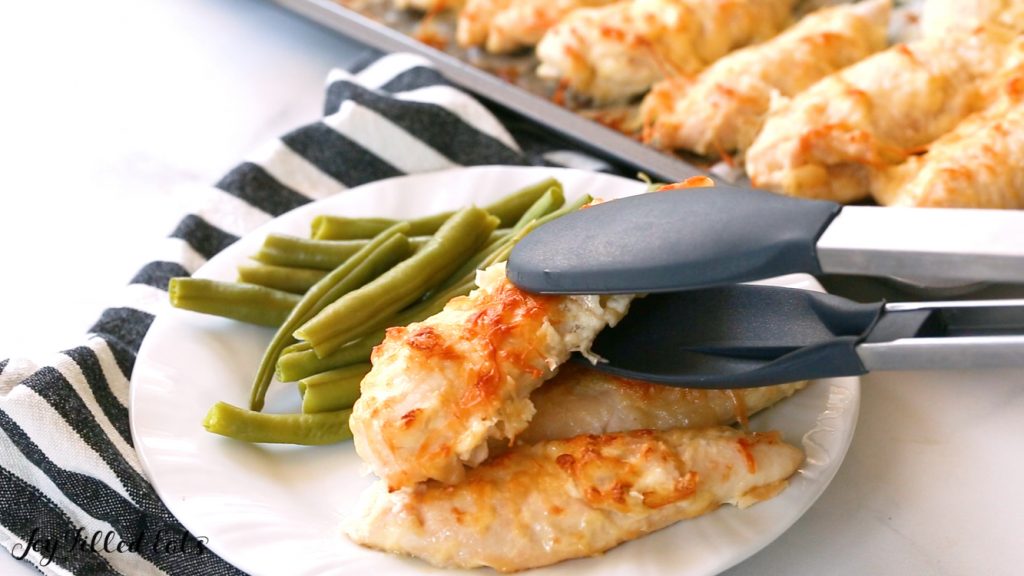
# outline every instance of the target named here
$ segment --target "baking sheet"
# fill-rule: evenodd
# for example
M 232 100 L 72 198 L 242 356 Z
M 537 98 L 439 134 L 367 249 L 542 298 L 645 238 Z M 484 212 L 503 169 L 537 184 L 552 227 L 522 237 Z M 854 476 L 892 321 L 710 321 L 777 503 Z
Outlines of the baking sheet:
M 368 9 L 352 10 L 332 0 L 274 0 L 275 2 L 368 46 L 387 52 L 408 52 L 418 54 L 430 60 L 438 70 L 453 82 L 487 100 L 550 128 L 582 148 L 591 152 L 662 181 L 680 181 L 692 176 L 705 174 L 704 170 L 675 156 L 658 151 L 616 130 L 552 101 L 541 84 L 536 84 L 525 74 L 517 71 L 528 68 L 529 55 L 499 59 L 488 57 L 486 65 L 469 51 L 457 50 L 451 42 L 443 51 L 414 37 L 418 30 L 400 31 L 398 27 L 414 25 L 423 17 L 411 12 L 386 11 L 374 16 Z M 436 32 L 443 34 L 446 16 L 437 15 L 430 24 Z M 366 3 L 375 3 L 385 0 L 357 0 Z
M 417 53 L 429 59 L 452 81 L 484 98 L 549 127 L 585 149 L 663 181 L 679 181 L 694 175 L 711 173 L 735 184 L 747 184 L 742 172 L 721 161 L 716 166 L 711 160 L 687 154 L 666 152 L 649 147 L 623 131 L 623 126 L 631 124 L 636 104 L 597 108 L 559 88 L 557 82 L 539 78 L 534 72 L 538 62 L 530 48 L 513 55 L 492 55 L 478 48 L 466 49 L 459 47 L 454 40 L 456 13 L 452 11 L 425 14 L 421 12 L 393 8 L 393 0 L 274 0 L 286 7 L 368 45 L 387 52 L 402 51 Z M 897 1 L 889 34 L 894 42 L 914 37 L 921 0 Z M 828 5 L 844 3 L 844 0 L 805 0 L 795 9 L 798 15 Z

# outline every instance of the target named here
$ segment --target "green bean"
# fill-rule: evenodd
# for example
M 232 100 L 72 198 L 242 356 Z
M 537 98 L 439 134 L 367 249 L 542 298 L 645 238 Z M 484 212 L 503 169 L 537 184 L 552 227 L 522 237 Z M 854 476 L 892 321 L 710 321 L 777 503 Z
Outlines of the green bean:
M 560 194 L 563 190 L 562 184 L 557 179 L 548 178 L 535 184 L 526 187 L 504 197 L 484 207 L 487 212 L 499 218 L 503 227 L 513 226 L 536 201 L 551 189 L 556 188 Z
M 311 268 L 326 270 L 334 269 L 365 246 L 366 241 L 339 240 L 325 241 L 316 241 L 289 235 L 271 233 L 266 236 L 258 252 L 253 255 L 254 259 L 265 264 L 281 266 Z
M 431 235 L 437 232 L 447 219 L 449 219 L 455 212 L 446 212 L 427 216 L 408 220 L 410 227 L 410 235 Z
M 539 218 L 551 213 L 564 204 L 564 195 L 559 184 L 550 188 L 527 210 L 511 230 L 509 235 L 491 240 L 481 251 L 466 262 L 444 283 L 437 288 L 436 292 L 442 292 L 453 286 L 463 282 L 467 276 L 472 281 L 475 277 L 476 270 L 487 267 L 481 264 L 494 253 L 510 242 L 519 241 L 509 239 L 528 224 Z M 434 295 L 429 293 L 424 296 L 423 301 L 430 298 Z
M 300 300 L 275 334 L 265 351 L 252 386 L 250 408 L 257 411 L 262 409 L 266 392 L 269 386 L 278 357 L 283 349 L 295 341 L 292 334 L 296 328 L 307 322 L 340 297 L 362 286 L 407 257 L 411 251 L 407 238 L 400 232 L 408 228 L 407 224 L 401 223 L 386 230 L 342 265 L 331 272 L 309 290 Z
M 348 240 L 371 237 L 396 221 L 380 218 L 350 218 L 327 215 L 320 215 L 313 219 L 311 227 L 311 238 L 321 240 Z M 531 206 L 550 189 L 555 188 L 561 193 L 563 185 L 554 178 L 550 178 L 516 191 L 482 208 L 487 212 L 499 218 L 501 227 L 513 226 Z M 444 212 L 428 216 L 409 220 L 410 226 L 409 235 L 433 235 L 454 212 Z
M 584 194 L 571 203 L 567 204 L 556 210 L 540 217 L 536 220 L 538 226 L 556 219 L 567 214 L 574 212 L 593 201 L 593 199 L 590 195 Z
M 328 271 L 340 265 L 353 254 L 367 244 L 371 240 L 315 240 L 280 234 L 268 234 L 261 248 L 253 257 L 257 262 L 280 267 L 314 269 Z M 417 251 L 429 243 L 431 236 L 410 237 L 410 242 Z M 491 241 L 497 241 L 511 233 L 509 228 L 492 232 Z
M 280 382 L 289 382 L 298 381 L 318 373 L 324 372 L 369 360 L 373 348 L 384 340 L 384 329 L 378 329 L 348 343 L 322 358 L 317 356 L 314 350 L 310 347 L 303 349 L 299 346 L 283 351 L 277 361 L 275 376 Z M 308 344 L 306 341 L 298 344 Z
M 293 294 L 261 286 L 187 277 L 177 277 L 170 280 L 168 291 L 171 304 L 178 308 L 219 316 L 253 324 L 273 327 L 280 326 L 300 298 Z
M 346 344 L 334 352 L 322 358 L 317 356 L 307 341 L 299 342 L 287 348 L 278 359 L 276 375 L 277 379 L 283 382 L 299 381 L 313 375 L 369 360 L 373 348 L 381 343 L 385 336 L 385 327 L 379 327 L 365 335 Z M 386 323 L 389 326 L 403 326 L 422 321 L 440 312 L 451 299 L 469 294 L 475 287 L 475 268 L 454 282 L 444 290 L 439 290 L 430 298 L 401 311 Z M 494 248 L 487 256 L 480 261 L 480 267 L 484 268 L 496 262 L 506 260 L 515 241 L 510 241 Z M 524 229 L 522 234 L 516 236 L 516 241 L 535 227 L 537 223 L 533 223 Z
M 239 282 L 262 286 L 300 295 L 304 293 L 327 274 L 327 271 L 308 268 L 298 268 L 257 263 L 250 263 L 246 264 L 240 264 L 237 268 Z
M 552 187 L 542 196 L 528 209 L 523 214 L 513 227 L 516 231 L 530 222 L 554 211 L 561 207 L 565 201 L 564 194 L 560 187 Z
M 255 443 L 272 443 L 310 445 L 323 445 L 337 443 L 351 439 L 352 435 L 349 425 L 350 409 L 312 414 L 269 414 L 243 409 L 224 402 L 217 402 L 208 412 L 202 424 L 209 432 L 243 441 Z
M 315 240 L 287 235 L 270 233 L 266 236 L 260 250 L 252 257 L 257 261 L 266 264 L 287 267 L 315 269 L 329 271 L 340 265 L 370 242 L 366 239 L 354 240 Z M 417 250 L 429 242 L 430 236 L 409 237 L 410 242 Z
M 309 341 L 318 356 L 326 356 L 349 341 L 366 333 L 368 327 L 384 320 L 416 300 L 425 292 L 442 282 L 477 251 L 497 225 L 497 220 L 478 207 L 470 207 L 459 211 L 440 228 L 429 244 L 415 254 L 372 281 L 340 298 L 292 333 L 296 339 Z
M 372 367 L 369 363 L 360 363 L 320 373 L 303 379 L 298 382 L 302 395 L 302 412 L 308 414 L 333 411 L 352 407 L 360 393 L 360 383 Z
M 593 199 L 588 196 L 584 196 L 571 204 L 523 226 L 518 232 L 487 248 L 472 259 L 472 266 L 463 266 L 446 285 L 424 300 L 400 312 L 386 323 L 387 326 L 402 326 L 421 321 L 441 311 L 452 298 L 467 295 L 475 286 L 475 271 L 507 259 L 509 253 L 518 240 L 543 223 L 575 210 Z M 300 342 L 290 347 L 278 358 L 277 379 L 284 382 L 297 381 L 315 374 L 339 368 L 368 360 L 373 348 L 384 340 L 385 328 L 379 325 L 375 330 L 357 339 L 347 343 L 334 352 L 321 358 L 312 349 L 308 342 Z
M 395 220 L 384 218 L 355 218 L 325 215 L 317 215 L 311 223 L 311 238 L 318 240 L 351 240 L 372 238 L 387 228 L 395 224 Z
M 305 351 L 311 351 L 312 349 L 308 342 L 298 341 L 288 346 L 282 350 L 282 354 L 286 354 L 294 352 Z

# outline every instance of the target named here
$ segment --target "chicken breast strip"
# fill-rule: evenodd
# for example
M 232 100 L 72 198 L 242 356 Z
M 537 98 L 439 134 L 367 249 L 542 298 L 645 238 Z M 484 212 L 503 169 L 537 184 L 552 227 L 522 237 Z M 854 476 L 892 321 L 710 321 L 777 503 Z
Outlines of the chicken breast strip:
M 434 13 L 441 12 L 445 10 L 452 10 L 459 9 L 463 4 L 465 0 L 394 0 L 394 4 L 395 8 L 403 10 L 415 10 L 430 13 Z
M 925 36 L 940 36 L 953 31 L 968 32 L 982 25 L 999 24 L 1019 32 L 1024 30 L 1024 0 L 928 0 L 924 5 L 921 16 L 921 29 Z
M 992 106 L 963 120 L 954 130 L 935 141 L 924 155 L 911 157 L 907 162 L 877 173 L 872 183 L 872 193 L 880 204 L 896 206 L 986 208 L 1024 208 L 1024 65 L 1002 78 L 1000 96 Z
M 567 559 L 599 554 L 619 544 L 683 520 L 709 512 L 726 503 L 744 507 L 778 494 L 804 458 L 800 449 L 782 442 L 776 434 L 744 433 L 727 427 L 698 430 L 640 431 L 551 441 L 517 448 L 468 472 L 464 482 L 450 487 L 433 482 L 418 487 L 389 493 L 384 483 L 377 483 L 366 492 L 346 529 L 350 539 L 365 546 L 415 556 L 439 566 L 468 568 L 486 565 L 505 572 L 547 565 Z
M 734 49 L 771 38 L 789 23 L 794 0 L 630 0 L 595 8 L 585 8 L 574 11 L 547 32 L 537 46 L 538 76 L 559 80 L 577 93 L 588 97 L 597 103 L 623 101 L 644 92 L 655 82 L 665 77 L 693 74 Z
M 776 95 L 791 97 L 826 76 L 885 48 L 891 0 L 871 0 L 867 2 L 820 9 L 806 16 L 795 25 L 778 36 L 763 43 L 735 51 L 719 60 L 696 76 L 674 77 L 658 82 L 642 101 L 641 113 L 645 126 L 644 141 L 664 149 L 685 149 L 703 155 L 715 155 L 744 151 L 754 139 Z
M 469 0 L 458 16 L 456 35 L 457 42 L 461 47 L 483 46 L 486 51 L 493 53 L 506 53 L 536 45 L 541 39 L 545 32 L 577 8 L 599 6 L 611 3 L 616 0 Z
M 530 397 L 537 411 L 528 427 L 517 437 L 517 441 L 526 444 L 544 440 L 562 439 L 585 434 L 601 434 L 641 429 L 699 428 L 740 422 L 745 425 L 748 417 L 786 398 L 807 386 L 807 381 L 755 388 L 732 390 L 686 389 L 617 377 L 577 364 L 569 363 L 560 370 L 557 376 L 542 386 Z
M 951 129 L 964 118 L 985 105 L 982 83 L 995 74 L 1005 59 L 1014 35 L 1001 28 L 980 28 L 970 33 L 954 33 L 895 46 L 823 79 L 772 111 L 747 153 L 745 167 L 753 185 L 789 195 L 849 202 L 867 197 L 871 173 L 902 162 L 909 156 Z
M 354 407 L 350 422 L 356 452 L 392 490 L 429 479 L 453 484 L 463 479 L 465 465 L 475 465 L 487 458 L 487 439 L 512 439 L 526 427 L 535 410 L 528 395 L 552 375 L 573 351 L 586 351 L 600 330 L 624 317 L 632 296 L 538 296 L 521 291 L 506 279 L 503 262 L 478 273 L 478 288 L 468 296 L 451 300 L 442 312 L 422 322 L 387 330 L 386 338 L 372 353 L 373 368 L 361 383 L 361 395 Z

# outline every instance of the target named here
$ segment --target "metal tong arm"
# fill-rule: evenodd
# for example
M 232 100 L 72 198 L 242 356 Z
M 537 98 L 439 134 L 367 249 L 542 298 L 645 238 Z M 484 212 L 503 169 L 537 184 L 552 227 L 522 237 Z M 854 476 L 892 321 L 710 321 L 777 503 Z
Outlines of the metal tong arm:
M 948 301 L 913 303 L 889 303 L 884 306 L 884 313 L 861 344 L 856 347 L 857 355 L 867 370 L 936 370 L 1008 367 L 1024 367 L 1024 299 Z

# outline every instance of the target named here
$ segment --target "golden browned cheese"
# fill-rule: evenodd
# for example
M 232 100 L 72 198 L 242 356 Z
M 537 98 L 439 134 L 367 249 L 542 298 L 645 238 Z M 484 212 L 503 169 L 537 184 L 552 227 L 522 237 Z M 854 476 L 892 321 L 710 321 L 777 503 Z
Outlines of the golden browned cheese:
M 981 208 L 1024 208 L 1024 66 L 1002 76 L 999 86 L 1001 94 L 991 106 L 965 119 L 950 132 L 932 143 L 925 154 L 912 157 L 906 162 L 878 173 L 872 183 L 874 197 L 882 204 L 896 206 Z
M 535 45 L 543 36 L 546 31 L 575 9 L 609 4 L 615 0 L 468 0 L 458 16 L 456 38 L 459 45 L 464 47 L 479 46 L 492 53 L 507 53 Z
M 382 482 L 372 487 L 363 497 L 345 531 L 358 544 L 417 557 L 442 567 L 490 566 L 500 571 L 514 571 L 552 564 L 567 559 L 594 555 L 684 519 L 693 518 L 728 503 L 744 507 L 778 494 L 804 458 L 801 450 L 784 442 L 775 434 L 744 433 L 727 427 L 695 430 L 643 431 L 577 437 L 518 447 L 469 471 L 462 483 L 448 486 L 434 482 L 390 493 Z
M 656 84 L 643 100 L 641 114 L 645 125 L 644 140 L 665 149 L 684 149 L 704 155 L 742 152 L 750 145 L 759 130 L 774 98 L 780 96 L 791 97 L 827 75 L 856 62 L 885 47 L 891 0 L 872 0 L 867 2 L 820 9 L 806 16 L 795 25 L 771 40 L 733 52 L 719 60 L 697 75 L 672 77 Z
M 438 12 L 451 9 L 457 9 L 463 5 L 464 0 L 394 0 L 394 6 L 399 9 L 409 9 L 427 12 Z
M 745 170 L 755 186 L 794 196 L 849 202 L 867 197 L 872 172 L 903 162 L 906 158 L 950 130 L 965 117 L 985 106 L 984 81 L 994 76 L 1006 58 L 1015 36 L 1002 28 L 980 28 L 970 33 L 952 33 L 895 46 L 827 77 L 772 111 L 746 155 Z
M 578 94 L 586 96 L 598 104 L 623 101 L 644 92 L 655 82 L 665 77 L 681 74 L 693 74 L 734 49 L 765 40 L 775 35 L 789 23 L 794 0 L 626 0 L 605 6 L 575 10 L 548 31 L 537 46 L 538 76 L 558 80 Z
M 574 350 L 586 351 L 601 328 L 618 321 L 626 312 L 631 296 L 538 296 L 521 291 L 506 279 L 503 262 L 478 273 L 478 288 L 468 296 L 450 300 L 443 311 L 421 322 L 388 330 L 385 340 L 372 351 L 372 370 L 361 383 L 361 395 L 354 407 L 350 422 L 357 454 L 393 489 L 432 478 L 450 484 L 462 480 L 465 465 L 475 465 L 487 458 L 487 439 L 513 438 L 525 427 L 535 411 L 528 395 L 550 377 Z
M 979 26 L 994 24 L 1005 26 L 1017 31 L 1024 31 L 1024 0 L 928 0 L 924 4 L 921 17 L 921 25 L 922 33 L 927 36 L 939 36 L 954 31 L 971 31 Z
M 806 381 L 764 387 L 736 390 L 687 389 L 622 378 L 571 363 L 564 366 L 556 376 L 541 387 L 530 396 L 537 411 L 527 428 L 517 436 L 517 441 L 527 444 L 543 440 L 567 438 L 583 434 L 599 434 L 640 429 L 696 428 L 745 422 L 746 418 L 787 398 L 807 385 Z

